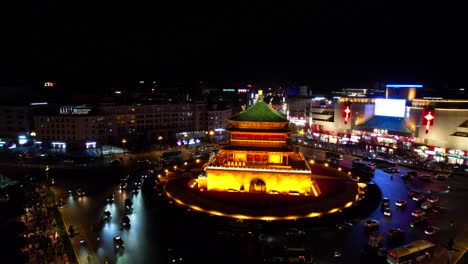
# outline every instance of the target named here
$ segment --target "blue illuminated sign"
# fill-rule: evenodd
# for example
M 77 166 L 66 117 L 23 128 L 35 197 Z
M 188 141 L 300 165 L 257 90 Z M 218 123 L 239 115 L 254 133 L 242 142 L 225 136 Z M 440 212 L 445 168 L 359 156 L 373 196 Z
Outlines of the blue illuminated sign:
M 388 84 L 387 83 L 386 88 L 423 88 L 423 85 L 417 84 Z

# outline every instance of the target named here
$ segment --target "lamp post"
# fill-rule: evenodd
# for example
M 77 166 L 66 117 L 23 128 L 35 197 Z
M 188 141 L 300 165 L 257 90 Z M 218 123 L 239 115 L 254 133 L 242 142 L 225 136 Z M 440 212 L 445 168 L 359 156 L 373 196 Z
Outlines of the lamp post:
M 125 158 L 125 145 L 127 142 L 125 138 L 124 139 L 123 138 L 121 142 L 123 146 L 123 152 Z
M 159 148 L 161 151 L 162 147 L 162 143 L 163 137 L 162 136 L 158 136 L 157 140 L 158 140 L 159 144 Z
M 209 133 L 211 144 L 213 144 L 213 138 L 214 134 L 215 134 L 213 130 L 210 130 Z

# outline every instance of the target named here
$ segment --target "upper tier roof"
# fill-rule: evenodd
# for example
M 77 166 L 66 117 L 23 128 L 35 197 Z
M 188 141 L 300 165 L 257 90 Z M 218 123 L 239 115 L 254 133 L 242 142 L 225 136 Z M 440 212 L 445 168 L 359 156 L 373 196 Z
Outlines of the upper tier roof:
M 258 99 L 252 106 L 245 110 L 235 115 L 229 119 L 229 121 L 246 122 L 288 122 L 287 117 L 273 109 L 266 104 L 262 99 Z

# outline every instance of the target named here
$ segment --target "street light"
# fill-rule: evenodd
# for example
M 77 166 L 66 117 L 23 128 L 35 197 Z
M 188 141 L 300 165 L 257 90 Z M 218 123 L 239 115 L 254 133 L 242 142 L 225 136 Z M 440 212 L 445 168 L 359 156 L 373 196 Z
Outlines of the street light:
M 127 142 L 125 138 L 124 139 L 123 138 L 121 142 L 123 146 L 123 153 L 125 157 L 125 145 Z
M 162 143 L 161 145 L 163 138 L 162 136 L 158 136 L 157 141 L 158 139 L 159 144 L 159 148 L 161 151 L 162 147 Z
M 213 138 L 214 134 L 215 134 L 213 130 L 210 130 L 209 133 L 210 138 L 211 142 L 212 145 L 213 143 Z

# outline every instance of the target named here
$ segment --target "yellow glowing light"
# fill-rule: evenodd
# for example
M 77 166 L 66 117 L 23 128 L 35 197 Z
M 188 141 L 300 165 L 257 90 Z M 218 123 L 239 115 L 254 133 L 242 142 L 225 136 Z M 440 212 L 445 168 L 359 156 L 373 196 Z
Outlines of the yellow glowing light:
M 260 219 L 266 221 L 270 221 L 278 219 L 276 217 L 268 216 L 263 216 L 265 217 L 261 217 Z
M 340 167 L 339 166 L 338 171 L 342 171 L 342 168 Z
M 188 162 L 184 162 L 184 165 L 187 166 Z
M 314 160 L 310 160 L 309 163 L 314 164 L 315 164 L 315 161 Z
M 308 214 L 307 217 L 318 217 L 322 215 L 322 213 L 313 212 L 313 213 Z
M 327 163 L 325 163 L 324 166 L 327 167 L 330 165 Z
M 347 208 L 351 206 L 352 206 L 353 202 L 349 202 L 343 207 Z
M 350 175 L 351 175 L 351 171 L 348 171 L 347 174 Z
M 330 210 L 329 209 L 328 213 L 334 213 L 340 210 L 340 208 L 334 208 Z
M 196 163 L 199 163 L 200 161 L 200 159 L 196 159 Z

